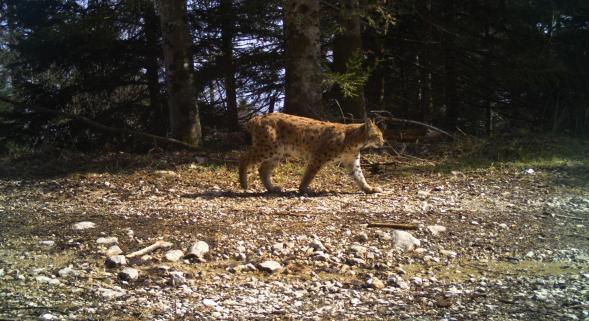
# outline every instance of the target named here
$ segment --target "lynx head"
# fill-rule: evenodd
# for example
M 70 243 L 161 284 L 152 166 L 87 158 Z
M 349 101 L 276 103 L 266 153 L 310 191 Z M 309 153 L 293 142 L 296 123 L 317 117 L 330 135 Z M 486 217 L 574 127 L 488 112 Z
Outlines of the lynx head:
M 383 135 L 381 131 L 378 127 L 373 121 L 368 118 L 367 117 L 364 126 L 365 135 L 365 140 L 364 147 L 382 147 L 384 143 Z

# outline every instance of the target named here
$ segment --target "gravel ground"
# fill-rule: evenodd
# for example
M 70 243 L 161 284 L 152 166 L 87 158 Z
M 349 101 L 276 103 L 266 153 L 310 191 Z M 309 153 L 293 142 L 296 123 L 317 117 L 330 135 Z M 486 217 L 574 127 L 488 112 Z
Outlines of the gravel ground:
M 589 320 L 589 170 L 585 163 L 570 163 L 543 169 L 506 166 L 472 169 L 437 170 L 417 164 L 405 164 L 402 169 L 389 165 L 393 161 L 382 155 L 369 155 L 365 161 L 375 164 L 364 168 L 369 182 L 384 188 L 385 192 L 369 196 L 358 192 L 339 167 L 324 168 L 312 186 L 318 193 L 304 197 L 295 192 L 302 168 L 291 164 L 280 167 L 275 181 L 287 191 L 280 194 L 264 194 L 259 181 L 250 174 L 254 189 L 246 192 L 239 189 L 233 155 L 196 156 L 188 154 L 148 156 L 114 154 L 97 157 L 74 155 L 43 159 L 4 160 L 0 164 L 0 320 L 182 320 L 207 319 L 302 319 L 495 320 Z M 387 227 L 372 227 L 376 223 L 400 223 L 412 229 L 402 231 Z M 157 242 L 162 247 L 143 255 L 129 255 Z

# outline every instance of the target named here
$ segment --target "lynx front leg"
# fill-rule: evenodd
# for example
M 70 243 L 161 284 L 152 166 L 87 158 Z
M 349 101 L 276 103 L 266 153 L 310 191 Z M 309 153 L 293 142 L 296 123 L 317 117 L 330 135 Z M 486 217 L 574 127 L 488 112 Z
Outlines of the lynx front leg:
M 260 177 L 262 181 L 263 184 L 268 191 L 269 192 L 273 193 L 280 192 L 280 188 L 277 187 L 272 184 L 271 176 L 273 170 L 279 162 L 275 159 L 270 159 L 265 161 L 260 165 L 259 170 Z
M 350 171 L 352 177 L 356 183 L 364 192 L 369 194 L 372 193 L 377 193 L 382 192 L 382 189 L 378 187 L 371 187 L 366 181 L 361 168 L 360 163 L 360 154 L 357 154 L 356 158 L 352 161 L 348 163 L 348 167 Z
M 311 182 L 314 178 L 322 166 L 323 164 L 322 162 L 312 161 L 308 163 L 308 164 L 301 182 L 299 188 L 299 192 L 302 193 L 307 193 L 309 192 L 308 188 Z

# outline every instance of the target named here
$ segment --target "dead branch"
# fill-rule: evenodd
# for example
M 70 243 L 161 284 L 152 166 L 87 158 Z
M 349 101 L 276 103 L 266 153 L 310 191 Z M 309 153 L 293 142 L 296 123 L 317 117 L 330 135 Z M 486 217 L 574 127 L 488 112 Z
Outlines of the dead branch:
M 162 240 L 158 240 L 153 244 L 147 247 L 132 253 L 126 255 L 127 258 L 131 258 L 144 255 L 145 254 L 155 251 L 156 249 L 163 248 L 167 248 L 172 246 L 174 244 Z
M 117 134 L 121 135 L 122 134 L 130 135 L 145 140 L 174 145 L 191 150 L 199 150 L 197 146 L 186 143 L 176 139 L 159 136 L 124 128 L 118 128 L 105 125 L 84 116 L 50 109 L 38 106 L 26 104 L 6 97 L 0 96 L 0 100 L 21 109 L 30 109 L 39 112 L 64 117 L 72 120 L 79 121 L 95 129 L 105 132 Z
M 370 227 L 375 227 L 390 228 L 402 230 L 417 230 L 418 226 L 415 224 L 394 223 L 392 222 L 371 222 L 369 223 L 368 223 L 367 227 L 372 228 Z
M 432 130 L 438 132 L 451 138 L 454 139 L 454 136 L 443 130 L 428 124 L 426 124 L 422 122 L 412 120 L 404 119 L 397 118 L 392 116 L 392 114 L 388 111 L 371 111 L 371 112 L 376 114 L 380 117 L 387 120 L 396 122 L 412 124 L 423 126 Z M 388 116 L 384 116 L 381 114 L 384 114 Z

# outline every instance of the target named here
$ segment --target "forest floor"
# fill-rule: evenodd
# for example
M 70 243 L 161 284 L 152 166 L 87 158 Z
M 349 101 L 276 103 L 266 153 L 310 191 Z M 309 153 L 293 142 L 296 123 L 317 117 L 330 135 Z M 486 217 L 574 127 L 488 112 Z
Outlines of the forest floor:
M 384 193 L 368 195 L 359 192 L 341 168 L 332 165 L 323 169 L 311 186 L 318 192 L 310 196 L 295 193 L 302 170 L 295 162 L 278 167 L 274 182 L 287 190 L 279 194 L 265 194 L 257 177 L 250 172 L 251 192 L 239 189 L 235 162 L 240 152 L 188 154 L 184 153 L 137 155 L 122 153 L 91 155 L 61 152 L 0 160 L 0 320 L 183 320 L 206 319 L 298 319 L 499 320 L 588 320 L 589 314 L 589 142 L 580 143 L 574 157 L 556 156 L 535 159 L 469 163 L 445 152 L 418 153 L 420 159 L 393 157 L 384 153 L 368 153 L 362 158 L 368 183 L 383 187 Z M 411 250 L 398 249 L 393 228 L 371 226 L 376 222 L 414 224 L 416 230 L 406 230 L 421 242 Z M 161 240 L 172 243 L 167 247 L 127 260 L 126 267 L 105 265 L 106 258 L 121 252 L 125 256 Z M 185 257 L 169 250 L 186 250 L 197 241 L 207 242 L 210 251 L 199 257 Z M 277 261 L 276 271 L 266 266 L 265 261 Z M 78 222 L 94 223 L 83 228 Z

